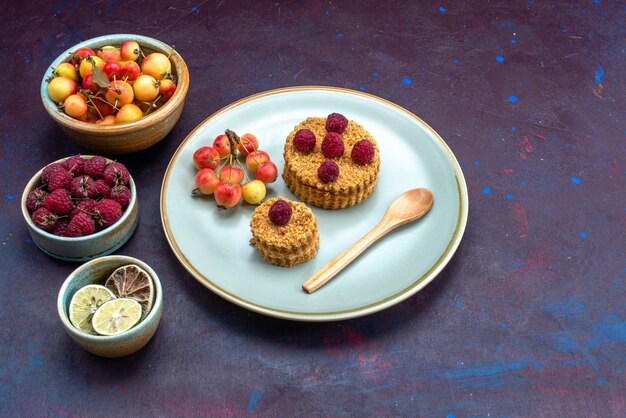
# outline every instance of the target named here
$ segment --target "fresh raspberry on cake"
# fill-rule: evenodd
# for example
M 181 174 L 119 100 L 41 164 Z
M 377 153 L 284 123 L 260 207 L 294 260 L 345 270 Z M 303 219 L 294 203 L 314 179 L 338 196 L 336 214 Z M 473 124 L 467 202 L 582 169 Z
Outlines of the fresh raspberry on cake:
M 338 178 L 339 172 L 339 168 L 337 164 L 333 161 L 325 161 L 319 166 L 317 173 L 320 180 L 325 183 L 329 183 L 334 181 Z
M 348 125 L 348 119 L 341 114 L 337 113 L 332 113 L 328 115 L 326 122 L 326 127 L 327 131 L 331 132 L 335 132 L 340 134 L 344 132 Z
M 307 129 L 300 129 L 295 133 L 293 141 L 294 147 L 299 151 L 305 153 L 309 153 L 315 148 L 316 140 L 315 134 L 311 130 Z
M 279 226 L 286 225 L 291 218 L 293 212 L 291 207 L 287 201 L 283 200 L 278 200 L 273 203 L 269 210 L 268 215 L 269 218 L 272 223 Z
M 370 164 L 374 157 L 374 148 L 371 142 L 367 140 L 362 140 L 355 143 L 352 150 L 351 155 L 352 160 L 356 163 L 362 165 Z
M 343 155 L 344 149 L 344 144 L 343 140 L 340 135 L 334 132 L 329 132 L 324 138 L 321 145 L 321 150 L 323 154 L 326 158 L 337 158 Z

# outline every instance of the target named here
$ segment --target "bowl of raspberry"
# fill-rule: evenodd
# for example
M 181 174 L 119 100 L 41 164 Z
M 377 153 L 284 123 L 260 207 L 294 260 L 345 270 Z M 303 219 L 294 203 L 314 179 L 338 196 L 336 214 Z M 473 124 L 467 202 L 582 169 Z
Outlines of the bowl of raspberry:
M 83 262 L 101 256 L 110 254 L 120 248 L 131 236 L 135 230 L 138 222 L 138 207 L 135 183 L 123 164 L 100 156 L 84 155 L 75 155 L 49 164 L 35 174 L 28 183 L 23 193 L 21 203 L 22 213 L 34 243 L 45 253 L 55 258 L 67 261 Z

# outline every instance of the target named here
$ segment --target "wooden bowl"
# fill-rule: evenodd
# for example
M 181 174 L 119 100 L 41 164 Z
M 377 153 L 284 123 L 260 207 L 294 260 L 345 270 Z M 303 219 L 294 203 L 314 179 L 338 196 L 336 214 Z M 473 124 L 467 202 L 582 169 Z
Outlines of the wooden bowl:
M 127 40 L 133 40 L 137 41 L 146 55 L 153 52 L 160 52 L 166 55 L 171 55 L 172 72 L 178 79 L 176 90 L 172 97 L 162 106 L 147 116 L 133 122 L 104 126 L 87 123 L 74 119 L 58 109 L 57 105 L 48 97 L 46 78 L 50 75 L 48 70 L 41 81 L 41 98 L 47 112 L 71 140 L 85 148 L 105 155 L 128 154 L 148 148 L 163 139 L 171 130 L 181 115 L 189 85 L 189 75 L 187 67 L 182 57 L 167 44 L 149 37 L 131 34 L 115 34 L 97 37 L 76 44 L 63 53 L 51 63 L 51 67 L 55 67 L 61 63 L 69 61 L 71 54 L 80 47 L 98 48 L 107 45 L 118 45 Z

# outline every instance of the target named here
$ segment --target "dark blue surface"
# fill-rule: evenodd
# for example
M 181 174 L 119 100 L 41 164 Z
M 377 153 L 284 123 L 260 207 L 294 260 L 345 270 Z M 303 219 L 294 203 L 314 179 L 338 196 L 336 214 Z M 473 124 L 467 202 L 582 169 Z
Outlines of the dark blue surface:
M 624 39 L 626 30 L 624 4 L 616 1 L 544 2 L 318 2 L 112 2 L 34 2 L 4 8 L 1 99 L 0 234 L 3 255 L 0 295 L 0 416 L 284 416 L 298 414 L 305 416 L 622 416 L 626 406 L 626 353 L 624 232 L 626 228 Z M 331 85 L 365 91 L 393 101 L 420 116 L 445 138 L 464 169 L 470 196 L 470 217 L 463 241 L 454 259 L 434 282 L 411 299 L 376 315 L 340 323 L 302 324 L 268 318 L 242 310 L 212 294 L 188 275 L 175 259 L 164 237 L 159 212 L 160 185 L 170 156 L 187 134 L 211 113 L 236 100 L 264 90 L 295 85 Z M 19 209 L 21 193 L 31 175 L 48 162 L 84 151 L 66 138 L 47 115 L 39 99 L 39 84 L 50 62 L 63 50 L 82 40 L 109 33 L 130 33 L 149 35 L 175 46 L 189 66 L 191 83 L 183 116 L 167 138 L 149 150 L 118 159 L 128 166 L 138 185 L 140 220 L 136 233 L 118 253 L 138 257 L 156 269 L 164 288 L 164 314 L 159 330 L 146 348 L 131 357 L 115 360 L 100 359 L 83 351 L 65 335 L 56 313 L 56 295 L 64 279 L 77 265 L 46 257 L 31 240 Z

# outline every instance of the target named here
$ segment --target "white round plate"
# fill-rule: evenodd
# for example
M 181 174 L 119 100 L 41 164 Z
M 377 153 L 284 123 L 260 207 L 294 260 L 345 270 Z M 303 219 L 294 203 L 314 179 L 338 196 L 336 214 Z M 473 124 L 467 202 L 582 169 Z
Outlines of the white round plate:
M 292 87 L 264 92 L 235 102 L 209 117 L 191 132 L 175 152 L 165 173 L 161 194 L 161 217 L 167 239 L 177 258 L 195 279 L 220 296 L 247 309 L 275 317 L 303 321 L 323 321 L 340 320 L 371 314 L 403 301 L 427 285 L 447 264 L 461 241 L 468 215 L 467 189 L 461 169 L 451 150 L 436 132 L 415 115 L 393 103 L 369 94 L 333 87 Z M 268 197 L 281 196 L 297 201 L 280 176 L 284 162 L 282 156 L 285 139 L 297 123 L 311 116 L 324 117 L 333 112 L 338 112 L 362 125 L 378 141 L 381 163 L 378 184 L 369 199 L 353 207 L 334 211 L 311 207 L 316 216 L 320 233 L 320 250 L 311 261 L 287 268 L 272 265 L 263 260 L 249 241 L 251 237 L 249 222 L 255 206 L 243 204 L 228 210 L 217 210 L 213 197 L 195 198 L 191 196 L 196 171 L 191 157 L 197 148 L 212 144 L 214 138 L 228 128 L 238 133 L 252 132 L 258 137 L 261 149 L 267 151 L 278 167 L 279 179 L 268 187 Z M 434 196 L 434 207 L 423 218 L 391 233 L 375 244 L 330 282 L 311 295 L 300 287 L 313 273 L 362 236 L 378 222 L 391 202 L 405 191 L 417 187 L 430 187 Z

